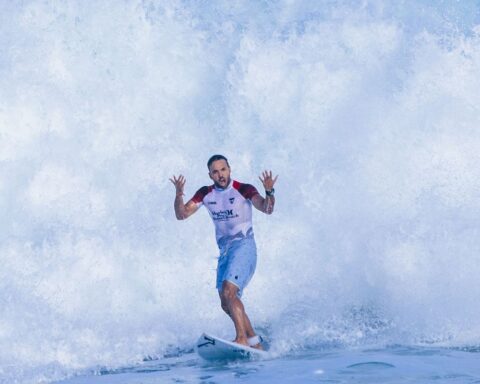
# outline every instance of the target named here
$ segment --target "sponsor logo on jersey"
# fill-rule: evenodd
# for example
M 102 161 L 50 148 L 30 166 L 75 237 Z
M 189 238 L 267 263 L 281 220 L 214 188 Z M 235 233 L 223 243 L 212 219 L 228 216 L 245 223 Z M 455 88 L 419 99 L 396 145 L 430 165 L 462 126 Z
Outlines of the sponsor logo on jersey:
M 235 199 L 234 197 L 233 197 L 229 199 L 230 203 L 233 204 Z
M 217 220 L 222 221 L 234 218 L 239 217 L 239 215 L 234 213 L 232 208 L 231 210 L 213 211 L 212 212 L 212 216 L 214 220 Z

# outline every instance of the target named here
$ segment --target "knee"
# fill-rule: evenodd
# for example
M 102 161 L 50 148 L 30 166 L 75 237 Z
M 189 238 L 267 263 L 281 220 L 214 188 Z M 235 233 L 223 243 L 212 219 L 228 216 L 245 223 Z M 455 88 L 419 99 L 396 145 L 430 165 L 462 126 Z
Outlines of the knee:
M 228 307 L 229 304 L 237 298 L 238 289 L 237 287 L 232 285 L 233 284 L 227 284 L 223 283 L 222 290 L 220 296 L 221 296 L 222 306 L 224 305 Z
M 222 310 L 229 315 L 230 313 L 230 308 L 232 301 L 232 296 L 231 292 L 227 289 L 223 289 L 218 293 L 220 293 L 220 297 L 221 305 Z
M 221 297 L 221 306 L 224 311 L 228 313 L 228 310 L 232 302 L 232 298 L 230 294 L 223 291 L 222 290 Z

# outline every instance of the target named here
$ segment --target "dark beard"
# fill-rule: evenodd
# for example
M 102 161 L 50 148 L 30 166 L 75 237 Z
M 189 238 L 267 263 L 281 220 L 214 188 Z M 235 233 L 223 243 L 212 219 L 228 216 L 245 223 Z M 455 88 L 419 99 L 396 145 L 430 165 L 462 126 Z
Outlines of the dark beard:
M 215 181 L 214 182 L 214 186 L 219 189 L 223 189 L 227 188 L 230 184 L 231 182 L 231 178 L 228 178 L 227 181 L 227 183 L 225 187 L 224 187 L 220 185 Z

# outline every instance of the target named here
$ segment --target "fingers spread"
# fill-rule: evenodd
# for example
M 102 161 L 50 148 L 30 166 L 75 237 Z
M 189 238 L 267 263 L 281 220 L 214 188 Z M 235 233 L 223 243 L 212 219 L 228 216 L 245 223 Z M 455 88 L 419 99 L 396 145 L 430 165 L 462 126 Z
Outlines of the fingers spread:
M 183 175 L 179 175 L 178 178 L 174 175 L 173 174 L 172 178 L 168 179 L 177 187 L 183 187 L 186 181 L 185 177 Z

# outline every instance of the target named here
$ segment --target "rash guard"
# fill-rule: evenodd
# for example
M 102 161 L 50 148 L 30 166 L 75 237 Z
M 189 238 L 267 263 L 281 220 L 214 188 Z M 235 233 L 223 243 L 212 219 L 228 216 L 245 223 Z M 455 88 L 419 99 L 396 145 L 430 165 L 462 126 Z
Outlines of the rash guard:
M 234 240 L 249 237 L 253 237 L 252 218 L 252 197 L 259 193 L 255 187 L 251 185 L 232 180 L 228 186 L 224 189 L 217 188 L 213 185 L 200 188 L 191 199 L 198 206 L 205 205 L 214 223 L 217 244 L 221 250 Z

